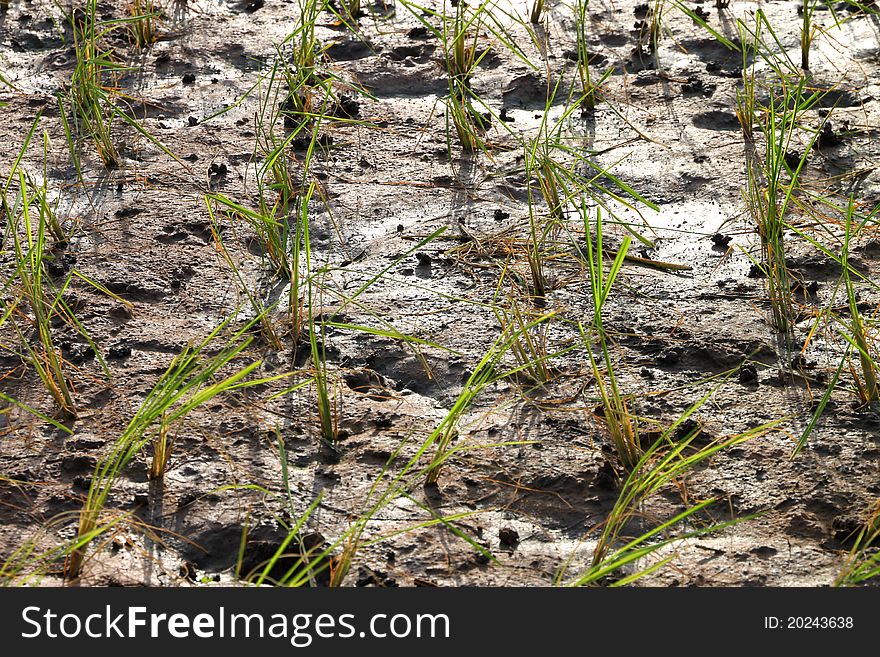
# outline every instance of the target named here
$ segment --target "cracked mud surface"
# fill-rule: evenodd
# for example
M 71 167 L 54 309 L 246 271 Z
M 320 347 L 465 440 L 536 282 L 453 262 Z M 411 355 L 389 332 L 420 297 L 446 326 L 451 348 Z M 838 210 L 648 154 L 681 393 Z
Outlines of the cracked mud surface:
M 170 468 L 163 481 L 149 481 L 147 452 L 128 466 L 114 486 L 109 511 L 127 514 L 110 541 L 89 553 L 83 583 L 179 586 L 214 578 L 229 583 L 269 560 L 286 535 L 276 519 L 288 517 L 276 437 L 283 436 L 296 514 L 322 496 L 302 535 L 306 547 L 332 544 L 363 513 L 372 483 L 410 458 L 451 408 L 468 377 L 501 331 L 492 305 L 502 268 L 525 276 L 529 209 L 521 146 L 495 124 L 486 135 L 491 154 L 463 154 L 448 133 L 442 97 L 448 92 L 441 46 L 405 8 L 376 7 L 361 22 L 360 40 L 323 13 L 317 31 L 333 74 L 370 92 L 356 98 L 358 121 L 329 123 L 314 168 L 327 202 L 309 209 L 313 258 L 328 268 L 325 286 L 349 293 L 384 272 L 357 300 L 340 311 L 339 296 L 323 295 L 321 314 L 339 323 L 387 328 L 448 348 L 418 347 L 382 335 L 328 326 L 323 341 L 334 382 L 340 438 L 337 452 L 321 446 L 313 385 L 272 400 L 285 382 L 244 390 L 201 406 L 173 429 L 176 442 Z M 692 404 L 717 387 L 693 416 L 705 443 L 776 420 L 779 428 L 720 453 L 650 499 L 639 516 L 637 532 L 707 497 L 719 498 L 699 523 L 756 517 L 676 546 L 672 561 L 641 584 L 721 586 L 827 585 L 835 580 L 856 532 L 879 496 L 880 414 L 858 402 L 846 373 L 802 454 L 788 459 L 839 361 L 839 347 L 823 327 L 801 355 L 819 309 L 831 302 L 840 276 L 840 264 L 799 238 L 789 242 L 789 268 L 802 285 L 794 300 L 799 318 L 789 344 L 769 326 L 766 282 L 753 274 L 761 244 L 743 201 L 746 150 L 734 107 L 742 60 L 678 11 L 667 9 L 668 30 L 657 58 L 634 56 L 640 8 L 629 1 L 590 3 L 590 47 L 597 69 L 612 69 L 596 111 L 568 118 L 570 133 L 595 159 L 660 209 L 616 209 L 655 245 L 633 244 L 634 256 L 691 267 L 678 272 L 626 263 L 605 311 L 620 382 L 647 426 L 668 426 Z M 108 172 L 87 143 L 82 146 L 85 187 L 76 184 L 55 97 L 76 64 L 68 28 L 52 2 L 14 0 L 0 16 L 0 71 L 15 88 L 0 88 L 0 172 L 5 180 L 38 110 L 49 139 L 47 177 L 74 237 L 53 253 L 49 274 L 61 281 L 73 267 L 127 304 L 75 278 L 65 295 L 109 366 L 109 379 L 83 336 L 62 325 L 55 339 L 70 367 L 79 414 L 68 436 L 14 406 L 0 415 L 0 554 L 7 555 L 45 525 L 44 545 L 70 540 L 94 467 L 174 356 L 206 335 L 247 300 L 218 247 L 203 195 L 213 191 L 254 206 L 256 97 L 240 98 L 256 83 L 290 29 L 293 5 L 276 0 L 252 4 L 204 1 L 167 3 L 161 39 L 144 51 L 116 44 L 133 70 L 121 79 L 134 114 L 181 162 L 121 123 L 116 127 L 124 161 Z M 418 486 L 379 509 L 365 535 L 387 539 L 362 547 L 345 582 L 350 585 L 548 585 L 569 558 L 569 576 L 588 566 L 595 537 L 619 493 L 621 473 L 597 412 L 598 395 L 587 355 L 581 346 L 551 360 L 553 376 L 542 388 L 511 378 L 484 389 L 459 423 L 457 445 L 488 447 L 458 451 L 443 467 L 438 490 Z M 804 178 L 877 205 L 878 27 L 876 16 L 854 16 L 827 39 L 818 39 L 812 75 L 834 90 L 826 102 L 841 138 L 809 152 Z M 572 11 L 560 3 L 550 6 L 542 51 L 521 25 L 509 28 L 536 68 L 531 68 L 496 41 L 470 81 L 476 93 L 515 132 L 535 131 L 544 113 L 548 84 L 574 80 Z M 584 236 L 575 216 L 546 264 L 552 285 L 542 309 L 559 311 L 546 332 L 550 353 L 578 343 L 577 323 L 592 315 L 587 270 L 567 235 Z M 269 299 L 284 297 L 246 227 L 221 216 L 222 238 L 247 285 Z M 54 403 L 3 332 L 1 392 L 50 415 Z M 275 347 L 258 337 L 241 361 L 261 359 L 263 377 L 291 369 L 309 378 L 308 348 Z M 799 54 L 797 2 L 761 4 L 794 58 Z M 872 279 L 880 266 L 880 247 L 869 231 L 853 247 L 850 264 Z M 735 19 L 759 5 L 734 1 L 728 10 L 705 4 L 713 28 L 735 39 Z M 492 560 L 442 524 L 418 528 L 434 515 L 455 516 L 457 530 L 492 552 Z M 41 146 L 29 148 L 23 163 L 36 176 L 43 168 Z M 877 294 L 867 289 L 861 299 L 868 314 L 877 308 Z M 121 4 L 100 3 L 99 15 L 119 15 Z M 613 225 L 608 240 L 618 246 L 625 232 Z M 0 260 L 5 281 L 12 265 L 7 251 Z M 443 227 L 446 232 L 416 249 L 421 240 Z M 247 527 L 247 546 L 239 564 L 239 545 Z M 290 155 L 301 160 L 305 152 L 294 143 Z

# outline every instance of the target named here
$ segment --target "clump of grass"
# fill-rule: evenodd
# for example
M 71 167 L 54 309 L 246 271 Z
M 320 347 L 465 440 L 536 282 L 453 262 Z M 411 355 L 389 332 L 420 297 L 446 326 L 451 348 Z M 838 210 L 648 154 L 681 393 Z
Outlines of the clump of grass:
M 72 26 L 76 64 L 66 96 L 72 110 L 73 118 L 79 134 L 89 137 L 95 144 L 98 154 L 106 167 L 113 168 L 119 165 L 120 156 L 111 133 L 112 124 L 116 114 L 116 108 L 110 96 L 116 92 L 115 79 L 124 67 L 115 60 L 110 49 L 101 49 L 100 40 L 117 25 L 105 26 L 97 22 L 97 0 L 89 0 L 84 10 L 74 9 L 70 17 Z
M 544 271 L 544 245 L 563 216 L 563 202 L 560 196 L 560 187 L 557 170 L 545 149 L 538 153 L 539 144 L 546 144 L 538 137 L 532 141 L 531 145 L 524 153 L 525 172 L 528 186 L 529 236 L 527 257 L 531 279 L 533 297 L 540 300 L 546 296 L 547 281 Z M 533 179 L 537 179 L 540 193 L 547 207 L 547 216 L 537 208 L 533 191 Z
M 801 67 L 804 71 L 808 71 L 810 67 L 810 50 L 818 28 L 813 22 L 814 13 L 819 3 L 818 0 L 803 0 L 801 7 L 802 23 L 800 36 L 801 58 Z
M 609 270 L 605 272 L 606 257 L 603 242 L 603 224 L 601 210 L 597 210 L 594 231 L 587 206 L 581 205 L 581 213 L 585 230 L 586 247 L 585 252 L 589 272 L 593 315 L 587 330 L 581 324 L 581 334 L 589 355 L 591 368 L 599 389 L 603 417 L 619 460 L 625 469 L 630 470 L 640 461 L 641 453 L 637 422 L 628 407 L 627 401 L 620 391 L 609 347 L 609 341 L 603 318 L 603 309 L 608 299 L 614 282 L 621 269 L 631 241 L 630 237 L 626 236 L 611 263 Z M 597 347 L 601 355 L 601 361 L 593 355 L 593 344 Z
M 19 188 L 18 203 L 10 205 L 3 193 L 3 207 L 12 222 L 13 252 L 17 266 L 16 270 L 21 289 L 21 296 L 27 303 L 30 313 L 28 320 L 33 325 L 40 347 L 33 347 L 27 337 L 18 329 L 19 336 L 29 356 L 29 360 L 47 390 L 63 412 L 71 417 L 76 417 L 72 388 L 67 375 L 62 357 L 54 342 L 51 324 L 53 318 L 59 311 L 65 286 L 60 290 L 53 290 L 45 272 L 45 262 L 47 258 L 47 234 L 54 215 L 46 200 L 45 195 L 38 190 L 34 198 L 29 193 L 22 169 L 17 169 Z M 16 303 L 10 306 L 7 315 L 16 307 Z M 36 205 L 37 211 L 35 217 L 33 211 Z
M 874 355 L 875 351 L 869 339 L 868 327 L 858 308 L 858 301 L 852 278 L 849 261 L 850 243 L 872 215 L 866 216 L 860 224 L 854 227 L 855 213 L 855 203 L 853 197 L 850 197 L 845 216 L 845 233 L 840 262 L 849 313 L 849 322 L 842 322 L 848 333 L 843 333 L 844 337 L 857 352 L 861 371 L 861 377 L 853 373 L 857 388 L 863 402 L 880 401 L 880 386 L 878 386 L 878 367 Z
M 510 344 L 510 350 L 518 366 L 518 370 L 533 383 L 540 384 L 551 379 L 552 373 L 548 362 L 551 357 L 548 342 L 549 321 L 556 313 L 536 313 L 530 306 L 524 309 L 514 294 L 510 294 L 506 304 L 500 304 L 493 307 L 502 329 L 502 334 L 517 336 Z M 540 318 L 540 323 L 534 324 L 536 318 Z
M 848 587 L 866 583 L 880 575 L 880 550 L 877 549 L 880 544 L 880 503 L 876 503 L 867 520 L 857 534 L 854 544 L 843 567 L 834 582 L 834 587 Z
M 604 522 L 592 556 L 592 564 L 570 584 L 577 586 L 602 584 L 613 578 L 613 586 L 625 586 L 657 570 L 670 561 L 672 557 L 665 557 L 641 569 L 634 568 L 629 574 L 619 577 L 621 570 L 638 562 L 664 547 L 686 539 L 716 531 L 746 519 L 737 519 L 670 534 L 676 528 L 690 521 L 717 501 L 713 498 L 703 500 L 634 538 L 626 537 L 624 533 L 639 513 L 646 501 L 664 487 L 678 480 L 700 463 L 723 450 L 728 449 L 767 432 L 778 425 L 779 421 L 766 423 L 739 434 L 714 441 L 704 446 L 696 447 L 693 443 L 701 431 L 699 426 L 678 437 L 684 424 L 718 389 L 714 387 L 709 393 L 690 406 L 679 418 L 663 431 L 659 438 L 641 455 L 628 474 L 613 508 Z M 556 577 L 561 582 L 567 568 L 567 563 Z
M 806 82 L 802 77 L 792 82 L 787 76 L 778 80 L 778 86 L 772 86 L 766 106 L 760 108 L 761 130 L 764 136 L 763 157 L 749 156 L 747 163 L 748 185 L 746 199 L 750 214 L 756 223 L 761 240 L 763 261 L 762 269 L 767 279 L 772 318 L 771 323 L 779 332 L 788 333 L 792 326 L 791 281 L 786 260 L 785 236 L 787 215 L 794 193 L 799 187 L 799 178 L 810 149 L 821 132 L 817 130 L 796 163 L 790 163 L 790 153 L 796 135 L 801 128 L 801 115 L 813 106 L 820 96 L 820 91 L 806 96 Z
M 749 38 L 751 34 L 743 22 L 738 20 L 737 25 L 741 44 L 742 64 L 742 89 L 736 88 L 736 107 L 735 112 L 742 129 L 743 135 L 747 142 L 751 143 L 754 139 L 753 131 L 756 114 L 756 104 L 755 85 L 756 81 L 755 62 L 755 52 L 761 37 L 761 23 L 757 20 L 755 31 L 752 39 Z
M 595 108 L 597 103 L 597 92 L 614 70 L 609 68 L 597 81 L 593 79 L 590 68 L 590 54 L 588 48 L 588 35 L 587 31 L 589 20 L 588 10 L 589 0 L 578 0 L 575 9 L 575 34 L 577 45 L 577 70 L 583 97 L 581 103 L 585 110 L 591 110 Z
M 232 318 L 221 323 L 198 345 L 189 345 L 174 359 L 146 397 L 120 436 L 113 444 L 109 453 L 98 462 L 83 507 L 80 512 L 75 549 L 70 551 L 66 567 L 66 576 L 70 579 L 77 578 L 80 574 L 90 539 L 104 522 L 102 516 L 114 483 L 127 466 L 149 444 L 160 445 L 160 452 L 154 455 L 154 465 L 151 469 L 158 477 L 164 474 L 170 455 L 170 444 L 161 437 L 168 429 L 184 419 L 190 412 L 218 396 L 240 389 L 270 382 L 287 376 L 287 374 L 258 379 L 247 378 L 261 366 L 261 361 L 254 361 L 242 367 L 235 368 L 234 362 L 242 356 L 254 338 L 248 334 L 256 319 L 231 335 L 223 336 Z M 229 367 L 235 370 L 219 379 L 216 377 Z M 209 349 L 217 349 L 216 355 L 208 356 Z
M 482 136 L 483 129 L 478 115 L 471 102 L 469 88 L 460 81 L 450 79 L 450 92 L 446 100 L 447 135 L 451 133 L 450 124 L 454 130 L 462 151 L 467 154 L 473 154 L 486 148 Z
M 156 25 L 162 18 L 162 12 L 153 0 L 131 0 L 128 7 L 129 13 L 128 28 L 131 39 L 135 46 L 140 49 L 147 48 L 155 42 L 158 36 Z
M 447 72 L 451 80 L 467 84 L 474 69 L 485 56 L 489 50 L 479 51 L 479 36 L 488 0 L 486 0 L 469 12 L 469 5 L 465 2 L 458 2 L 454 4 L 454 14 L 450 16 L 444 12 L 442 40 L 444 46 Z

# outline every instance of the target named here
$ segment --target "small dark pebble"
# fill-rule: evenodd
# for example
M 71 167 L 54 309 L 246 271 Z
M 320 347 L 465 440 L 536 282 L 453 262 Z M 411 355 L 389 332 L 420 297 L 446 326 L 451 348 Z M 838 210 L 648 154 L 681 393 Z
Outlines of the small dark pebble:
M 343 118 L 356 119 L 360 114 L 360 103 L 358 99 L 352 95 L 348 94 L 343 94 L 336 103 L 335 111 L 332 113 L 338 118 Z
M 765 271 L 758 265 L 753 263 L 750 267 L 746 277 L 754 279 L 766 277 Z
M 83 491 L 88 491 L 92 484 L 92 477 L 84 475 L 76 475 L 72 480 L 73 487 Z
M 713 245 L 720 248 L 727 248 L 732 240 L 731 236 L 720 233 L 715 233 L 711 238 Z
M 753 384 L 758 382 L 758 374 L 756 366 L 752 364 L 747 364 L 742 366 L 739 372 L 738 379 L 741 384 Z
M 195 73 L 190 72 L 183 74 L 182 81 L 184 85 L 190 85 L 194 83 L 196 79 Z
M 132 354 L 132 350 L 130 346 L 124 345 L 118 345 L 111 347 L 108 351 L 108 359 L 119 360 L 129 358 Z
M 179 568 L 178 575 L 182 578 L 195 582 L 197 574 L 197 565 L 190 561 L 184 561 Z
M 418 26 L 411 29 L 407 32 L 407 36 L 414 39 L 427 37 L 429 33 L 427 27 L 423 26 Z
M 814 143 L 814 148 L 824 148 L 839 145 L 843 143 L 843 139 L 838 135 L 834 133 L 833 127 L 830 121 L 826 121 L 823 125 L 822 129 L 818 137 Z
M 796 170 L 799 166 L 803 157 L 804 156 L 796 151 L 786 151 L 784 158 L 786 164 L 790 169 Z
M 667 365 L 671 365 L 679 362 L 680 358 L 680 355 L 678 351 L 674 349 L 671 349 L 661 354 L 658 358 L 658 361 L 663 364 Z
M 416 257 L 419 262 L 420 266 L 426 266 L 430 265 L 432 260 L 431 256 L 423 252 L 417 252 Z
M 618 476 L 614 468 L 609 461 L 605 461 L 601 467 L 599 468 L 594 481 L 594 485 L 601 490 L 611 491 L 617 489 Z
M 520 538 L 516 530 L 509 528 L 502 528 L 499 532 L 500 546 L 503 548 L 515 548 L 519 543 Z

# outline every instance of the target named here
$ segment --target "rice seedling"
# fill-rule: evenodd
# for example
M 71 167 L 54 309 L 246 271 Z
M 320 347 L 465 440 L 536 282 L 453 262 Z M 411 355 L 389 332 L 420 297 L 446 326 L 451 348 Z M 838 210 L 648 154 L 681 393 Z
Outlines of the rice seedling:
M 205 194 L 206 201 L 214 203 L 215 207 L 222 208 L 229 217 L 243 222 L 252 230 L 258 244 L 272 268 L 273 274 L 288 279 L 292 276 L 289 246 L 290 229 L 285 217 L 275 217 L 273 211 L 265 206 L 262 200 L 260 209 L 250 209 L 219 193 Z
M 545 10 L 545 5 L 544 0 L 533 0 L 532 8 L 530 14 L 530 22 L 534 25 L 540 24 L 542 18 Z
M 589 355 L 591 368 L 599 390 L 604 420 L 618 457 L 623 467 L 629 470 L 636 466 L 641 456 L 641 449 L 636 418 L 630 413 L 626 399 L 620 392 L 609 348 L 602 312 L 615 280 L 621 269 L 631 241 L 629 236 L 625 237 L 606 274 L 605 269 L 606 256 L 603 244 L 603 223 L 601 210 L 597 209 L 594 231 L 587 206 L 582 203 L 580 210 L 585 230 L 586 257 L 590 282 L 593 314 L 588 330 L 580 325 L 581 335 Z M 601 361 L 597 360 L 593 352 L 594 343 L 601 353 Z
M 246 296 L 254 316 L 259 318 L 260 329 L 263 336 L 277 349 L 281 349 L 283 344 L 269 316 L 274 305 L 265 303 L 259 293 L 254 291 L 246 284 L 240 271 L 226 247 L 222 238 L 219 223 L 209 198 L 205 198 L 208 213 L 210 220 L 212 234 L 216 250 L 229 267 L 235 278 L 239 290 Z
M 750 518 L 740 518 L 670 534 L 676 527 L 688 524 L 699 514 L 717 501 L 714 497 L 701 501 L 634 538 L 624 537 L 634 518 L 640 514 L 646 501 L 664 487 L 678 480 L 700 463 L 722 451 L 764 434 L 779 425 L 780 421 L 769 422 L 732 436 L 716 440 L 704 446 L 696 447 L 694 441 L 700 433 L 699 425 L 681 437 L 676 436 L 684 424 L 716 391 L 717 386 L 693 404 L 665 430 L 655 442 L 645 450 L 628 474 L 613 508 L 604 522 L 593 553 L 591 565 L 570 583 L 574 586 L 605 584 L 613 577 L 612 586 L 625 586 L 655 571 L 671 561 L 672 556 L 664 557 L 642 569 L 636 569 L 637 562 L 666 546 L 694 537 L 717 531 Z M 557 582 L 561 582 L 569 565 L 570 559 L 557 576 Z M 629 566 L 632 571 L 620 578 L 620 571 Z
M 129 17 L 126 21 L 128 27 L 130 38 L 138 49 L 143 49 L 153 44 L 157 38 L 157 23 L 161 21 L 163 15 L 161 11 L 153 0 L 131 0 L 128 7 Z
M 754 139 L 753 131 L 756 118 L 756 98 L 755 93 L 756 89 L 755 52 L 761 37 L 761 23 L 757 21 L 753 38 L 749 39 L 750 33 L 743 22 L 738 20 L 737 25 L 741 45 L 742 61 L 742 89 L 736 88 L 736 107 L 735 112 L 745 138 L 748 143 L 752 143 Z
M 329 586 L 341 586 L 346 578 L 357 555 L 362 549 L 379 544 L 401 534 L 441 525 L 490 560 L 495 560 L 491 553 L 454 523 L 478 512 L 467 512 L 443 516 L 415 500 L 408 492 L 436 465 L 433 461 L 427 467 L 419 467 L 423 457 L 433 445 L 432 441 L 439 433 L 434 432 L 395 475 L 391 470 L 392 464 L 399 459 L 413 436 L 407 436 L 392 453 L 373 482 L 363 502 L 362 510 L 348 527 L 335 541 L 323 548 L 316 546 L 309 548 L 302 543 L 301 536 L 308 520 L 321 502 L 321 496 L 317 497 L 302 514 L 297 513 L 287 480 L 286 458 L 282 463 L 282 477 L 285 483 L 290 516 L 297 519 L 275 553 L 250 579 L 256 584 L 271 583 L 275 585 L 294 587 L 314 584 L 317 576 L 329 570 Z M 404 497 L 429 515 L 430 519 L 374 537 L 366 537 L 368 526 L 382 509 L 399 497 Z M 280 576 L 273 571 L 281 559 L 287 557 L 286 563 L 294 562 Z M 525 444 L 519 440 L 474 448 L 478 449 Z M 290 545 L 296 542 L 298 550 L 290 551 Z M 279 439 L 279 450 L 283 455 L 283 441 Z
M 759 158 L 750 153 L 747 162 L 748 185 L 746 195 L 747 207 L 757 226 L 762 245 L 763 271 L 766 276 L 771 307 L 771 325 L 782 333 L 790 332 L 792 319 L 791 282 L 786 262 L 785 245 L 786 218 L 791 200 L 799 185 L 799 177 L 809 151 L 821 132 L 816 130 L 797 162 L 792 165 L 789 161 L 796 133 L 800 130 L 800 118 L 803 112 L 812 107 L 822 94 L 818 91 L 806 96 L 806 82 L 802 77 L 793 82 L 786 77 L 778 80 L 779 88 L 771 88 L 766 106 L 760 108 L 761 130 L 765 138 L 763 158 Z
M 458 139 L 458 143 L 464 153 L 471 154 L 486 150 L 486 145 L 481 135 L 482 130 L 477 118 L 477 113 L 470 102 L 468 89 L 459 81 L 449 79 L 450 92 L 445 101 L 446 107 L 447 135 L 451 135 L 450 123 Z M 447 136 L 447 143 L 448 150 L 452 152 L 451 141 Z
M 39 347 L 34 349 L 20 329 L 16 329 L 29 357 L 30 362 L 47 390 L 63 412 L 72 417 L 77 416 L 71 386 L 68 380 L 61 355 L 54 343 L 51 327 L 52 318 L 57 312 L 63 291 L 51 292 L 45 276 L 46 241 L 49 219 L 53 214 L 38 190 L 36 199 L 29 195 L 24 172 L 18 168 L 19 190 L 18 203 L 13 205 L 13 213 L 9 215 L 12 222 L 13 251 L 17 267 L 16 271 L 21 288 L 21 297 L 27 301 L 31 316 L 28 320 L 36 331 Z M 3 206 L 5 210 L 10 207 L 4 192 Z M 38 217 L 31 217 L 34 204 L 38 209 Z
M 150 469 L 159 476 L 165 472 L 170 454 L 170 443 L 162 441 L 161 434 L 179 422 L 183 421 L 190 412 L 218 396 L 240 389 L 265 384 L 290 375 L 286 374 L 254 379 L 247 378 L 261 366 L 261 361 L 255 361 L 238 368 L 235 363 L 254 339 L 247 334 L 258 320 L 253 320 L 231 335 L 224 335 L 232 317 L 221 322 L 199 345 L 189 345 L 173 359 L 164 373 L 150 391 L 122 433 L 113 444 L 108 454 L 98 462 L 83 506 L 79 514 L 76 547 L 70 551 L 65 569 L 67 578 L 74 579 L 79 577 L 91 538 L 102 524 L 102 514 L 107 504 L 115 481 L 132 460 L 149 444 L 159 444 L 161 448 L 156 464 Z M 222 371 L 233 367 L 232 373 L 223 375 Z M 208 355 L 208 350 L 217 350 L 215 355 Z
M 483 26 L 483 17 L 491 0 L 485 0 L 469 12 L 470 7 L 464 2 L 454 2 L 454 14 L 450 16 L 444 11 L 442 42 L 444 46 L 447 72 L 451 80 L 467 85 L 473 70 L 488 53 L 488 48 L 481 53 L 479 49 L 479 40 L 480 32 Z
M 71 513 L 62 513 L 48 521 L 27 538 L 0 563 L 0 586 L 39 586 L 44 577 L 57 572 L 59 562 L 65 559 L 72 553 L 100 537 L 107 534 L 125 518 L 122 514 L 108 520 L 105 524 L 94 527 L 90 533 L 71 541 L 64 542 L 59 545 L 45 546 L 55 542 L 53 534 L 68 524 L 71 519 Z
M 546 294 L 547 281 L 544 271 L 544 244 L 558 226 L 558 222 L 563 219 L 563 201 L 560 195 L 560 184 L 557 169 L 547 152 L 536 153 L 539 144 L 547 145 L 542 139 L 533 139 L 531 149 L 527 149 L 524 155 L 526 178 L 528 182 L 529 238 L 527 256 L 531 278 L 531 292 L 535 299 L 543 299 Z M 532 179 L 537 179 L 541 194 L 548 209 L 549 217 L 545 219 L 537 209 L 534 197 Z
M 91 139 L 94 143 L 101 159 L 106 167 L 113 168 L 119 165 L 120 157 L 111 130 L 116 113 L 116 108 L 110 97 L 115 93 L 115 78 L 126 68 L 114 59 L 112 51 L 108 49 L 102 50 L 98 42 L 110 31 L 116 28 L 118 24 L 104 25 L 97 21 L 97 0 L 89 0 L 84 10 L 74 9 L 69 18 L 72 26 L 76 64 L 68 91 L 64 94 L 72 109 L 72 114 L 78 133 Z
M 849 261 L 850 245 L 851 241 L 872 217 L 873 213 L 867 216 L 854 228 L 855 210 L 854 198 L 850 197 L 845 216 L 845 232 L 840 261 L 849 314 L 849 322 L 841 321 L 847 332 L 842 335 L 858 354 L 861 376 L 854 374 L 854 379 L 862 401 L 866 403 L 880 400 L 880 387 L 878 387 L 878 369 L 869 335 L 869 329 L 858 307 L 858 300 L 852 279 Z
M 842 569 L 833 583 L 834 587 L 848 587 L 866 583 L 880 575 L 880 552 L 877 548 L 880 542 L 880 503 L 876 503 L 867 520 L 857 534 L 852 548 Z
M 0 206 L 6 217 L 15 216 L 16 210 L 8 203 L 7 195 L 13 183 L 20 183 L 20 177 L 24 176 L 29 188 L 33 191 L 33 199 L 29 205 L 37 207 L 41 221 L 45 223 L 47 229 L 57 244 L 67 244 L 69 237 L 57 217 L 58 200 L 54 205 L 50 203 L 49 198 L 48 184 L 49 176 L 47 171 L 50 147 L 48 133 L 43 132 L 42 175 L 42 184 L 37 185 L 27 173 L 21 167 L 22 161 L 33 139 L 40 124 L 42 116 L 41 110 L 34 119 L 13 164 L 0 198 Z M 19 201 L 25 201 L 26 197 L 19 195 Z
M 494 309 L 502 330 L 502 334 L 519 336 L 510 342 L 510 350 L 521 371 L 532 383 L 540 384 L 550 380 L 552 373 L 547 360 L 551 357 L 548 347 L 548 335 L 549 321 L 556 313 L 541 314 L 542 320 L 538 326 L 532 323 L 537 314 L 529 308 L 523 309 L 514 294 L 509 294 L 506 305 L 500 303 Z
M 322 272 L 312 272 L 312 261 L 309 231 L 308 203 L 315 189 L 315 183 L 312 183 L 303 198 L 299 217 L 302 228 L 302 241 L 306 259 L 306 270 L 309 274 L 306 280 L 306 297 L 307 325 L 312 366 L 314 370 L 314 380 L 316 388 L 317 406 L 322 441 L 330 445 L 336 442 L 338 428 L 333 404 L 331 400 L 325 351 L 326 336 L 323 323 L 320 324 L 321 340 L 320 348 L 318 342 L 318 326 L 316 308 L 319 302 L 315 277 Z
M 458 437 L 457 425 L 459 421 L 480 394 L 494 382 L 515 375 L 521 371 L 535 368 L 535 361 L 526 360 L 513 370 L 500 373 L 496 371 L 503 356 L 530 331 L 554 315 L 555 311 L 543 314 L 521 324 L 512 324 L 500 335 L 475 367 L 465 383 L 462 390 L 447 413 L 420 449 L 421 454 L 433 446 L 434 456 L 426 471 L 426 484 L 433 485 L 438 481 L 442 466 L 455 452 L 456 448 L 450 446 Z
M 588 35 L 587 30 L 589 22 L 588 8 L 590 0 L 577 0 L 575 8 L 575 34 L 577 45 L 577 70 L 580 83 L 580 89 L 583 96 L 581 103 L 584 109 L 591 110 L 596 107 L 598 91 L 614 71 L 610 68 L 595 81 L 590 70 L 591 56 L 587 46 L 588 42 Z
M 804 71 L 808 71 L 810 67 L 810 50 L 818 28 L 813 21 L 814 13 L 819 3 L 818 0 L 803 0 L 800 9 L 802 21 L 800 37 L 801 57 L 801 67 Z
M 289 45 L 293 48 L 288 65 L 286 62 L 281 71 L 287 83 L 287 95 L 282 106 L 285 122 L 295 126 L 309 121 L 309 115 L 316 110 L 312 90 L 323 82 L 317 70 L 319 63 L 323 57 L 323 52 L 315 32 L 315 26 L 319 16 L 328 6 L 328 0 L 297 0 L 299 12 L 294 29 L 281 45 L 283 47 Z

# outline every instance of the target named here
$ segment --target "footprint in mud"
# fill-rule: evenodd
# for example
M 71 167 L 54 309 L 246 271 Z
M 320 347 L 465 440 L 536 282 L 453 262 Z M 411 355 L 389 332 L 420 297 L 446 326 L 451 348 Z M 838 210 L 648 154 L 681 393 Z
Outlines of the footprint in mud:
M 181 535 L 194 538 L 183 543 L 180 553 L 183 560 L 208 573 L 220 572 L 240 565 L 239 571 L 243 579 L 262 573 L 261 569 L 276 555 L 283 544 L 289 544 L 287 548 L 268 573 L 269 579 L 279 579 L 302 561 L 296 549 L 302 546 L 307 554 L 320 551 L 326 542 L 323 536 L 315 531 L 301 536 L 299 540 L 287 541 L 288 532 L 279 526 L 271 525 L 261 525 L 247 528 L 235 522 L 225 525 L 218 525 L 200 531 L 192 527 Z M 316 567 L 315 572 L 319 584 L 326 585 L 329 581 L 329 569 Z M 248 536 L 239 565 L 238 561 L 242 535 Z
M 402 61 L 408 58 L 420 64 L 429 61 L 436 48 L 433 44 L 417 44 L 413 45 L 403 45 L 395 47 L 391 50 L 390 57 L 391 61 Z
M 172 244 L 181 242 L 192 238 L 196 238 L 202 243 L 210 243 L 213 239 L 213 234 L 209 224 L 197 221 L 188 223 L 183 226 L 173 225 L 167 225 L 162 228 L 162 233 L 155 238 L 162 244 Z
M 94 457 L 83 455 L 69 455 L 62 458 L 60 465 L 61 481 L 71 481 L 76 477 L 82 475 L 87 475 L 93 472 L 96 466 L 97 461 Z
M 870 97 L 863 97 L 855 90 L 848 89 L 832 83 L 823 85 L 814 81 L 813 83 L 823 90 L 820 97 L 817 101 L 817 106 L 824 109 L 845 108 L 860 107 L 866 102 L 873 99 Z M 814 93 L 811 89 L 810 93 Z
M 686 52 L 691 53 L 707 64 L 712 64 L 722 69 L 736 69 L 741 72 L 742 64 L 742 56 L 740 51 L 730 49 L 725 45 L 714 39 L 686 39 L 681 41 L 681 46 Z M 740 40 L 734 37 L 732 40 L 735 45 L 740 46 Z M 750 56 L 748 63 L 752 62 Z
M 715 92 L 717 85 L 711 82 L 707 82 L 698 76 L 690 76 L 687 81 L 680 86 L 684 97 L 700 96 L 707 97 L 711 97 Z
M 626 34 L 619 32 L 608 32 L 600 35 L 599 36 L 600 41 L 605 45 L 612 48 L 625 46 L 629 42 L 629 38 Z
M 26 525 L 32 523 L 32 517 L 25 511 L 31 507 L 35 493 L 29 485 L 19 477 L 10 477 L 8 481 L 0 480 L 0 518 L 5 524 L 14 522 Z
M 720 110 L 712 110 L 696 114 L 692 119 L 693 126 L 703 129 L 719 131 L 732 131 L 740 129 L 740 124 L 735 114 L 731 112 Z
M 420 395 L 431 397 L 436 395 L 453 396 L 466 378 L 467 374 L 464 364 L 457 360 L 429 360 L 430 373 L 427 372 L 423 363 L 409 352 L 384 346 L 371 352 L 365 359 L 365 366 L 374 371 L 392 386 L 398 392 L 408 390 Z
M 348 387 L 355 392 L 363 395 L 367 398 L 377 401 L 385 401 L 390 397 L 387 391 L 393 387 L 383 379 L 383 377 L 374 371 L 367 369 L 361 369 L 350 373 L 343 376 L 343 379 Z
M 540 76 L 533 73 L 528 72 L 513 79 L 501 92 L 506 107 L 516 106 L 522 108 L 542 108 L 546 107 L 547 86 Z
M 338 41 L 331 43 L 326 49 L 326 53 L 332 61 L 353 61 L 376 55 L 382 52 L 383 48 L 381 46 L 370 44 L 359 38 L 352 38 L 346 37 Z

